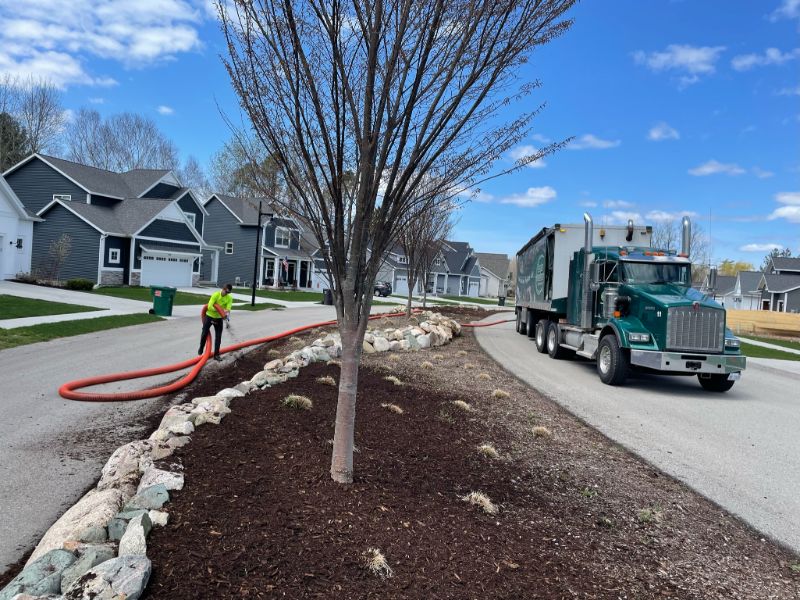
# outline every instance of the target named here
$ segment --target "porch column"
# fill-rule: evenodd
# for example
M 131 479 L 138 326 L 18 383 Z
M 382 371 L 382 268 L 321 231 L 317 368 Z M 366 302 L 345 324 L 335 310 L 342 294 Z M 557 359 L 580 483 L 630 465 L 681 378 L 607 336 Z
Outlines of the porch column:
M 274 259 L 274 266 L 273 270 L 274 274 L 273 281 L 273 287 L 278 289 L 281 274 L 280 267 L 280 261 L 276 256 Z

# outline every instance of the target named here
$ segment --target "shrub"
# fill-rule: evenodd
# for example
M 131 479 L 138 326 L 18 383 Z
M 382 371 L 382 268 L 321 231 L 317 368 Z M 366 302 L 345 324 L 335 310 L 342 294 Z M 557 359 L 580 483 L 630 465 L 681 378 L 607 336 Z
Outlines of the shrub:
M 463 350 L 459 350 L 456 354 L 457 356 L 462 357 L 467 355 L 467 352 Z
M 492 397 L 496 399 L 505 399 L 510 398 L 510 394 L 507 392 L 503 390 L 499 389 L 495 389 L 492 393 Z
M 390 403 L 381 403 L 381 407 L 382 407 L 396 414 L 403 414 L 404 410 L 400 407 L 397 405 Z
M 33 273 L 27 272 L 21 272 L 17 273 L 15 279 L 20 282 L 27 283 L 31 283 L 35 284 L 38 280 L 37 276 Z
M 396 362 L 401 360 L 401 358 L 399 355 L 395 354 L 390 354 L 388 358 L 388 360 L 392 362 Z
M 475 365 L 471 363 L 465 363 L 463 366 L 464 369 L 469 370 L 470 370 L 475 368 Z
M 369 572 L 383 579 L 392 577 L 393 572 L 382 552 L 376 548 L 369 548 L 365 554 L 365 565 Z
M 657 523 L 661 521 L 662 514 L 659 510 L 651 508 L 646 508 L 639 511 L 637 515 L 637 518 L 640 523 Z
M 313 403 L 309 398 L 299 395 L 291 394 L 282 400 L 282 404 L 287 407 L 299 410 L 309 410 L 313 407 Z
M 421 363 L 420 367 L 424 369 L 433 369 L 434 365 L 430 362 L 429 361 L 425 361 Z
M 451 403 L 458 408 L 466 412 L 473 412 L 474 409 L 473 409 L 471 405 L 466 402 L 462 400 L 456 400 Z
M 491 501 L 489 497 L 481 492 L 472 491 L 461 499 L 479 507 L 487 514 L 494 515 L 498 513 L 499 511 L 498 507 Z
M 491 379 L 491 376 L 487 373 L 481 373 L 477 375 L 477 379 L 486 381 Z
M 337 385 L 335 380 L 333 377 L 329 376 L 321 376 L 316 379 L 317 383 L 334 387 Z
M 392 375 L 384 377 L 385 380 L 390 382 L 397 386 L 402 386 L 403 384 L 404 383 L 395 376 L 390 376 Z
M 543 426 L 537 426 L 532 429 L 534 437 L 551 437 L 552 435 L 549 429 Z
M 491 444 L 485 443 L 477 447 L 478 451 L 483 455 L 489 458 L 495 459 L 499 458 L 499 453 Z
M 87 279 L 79 278 L 71 279 L 66 281 L 65 287 L 66 289 L 78 291 L 89 291 L 93 289 L 95 285 L 93 281 Z

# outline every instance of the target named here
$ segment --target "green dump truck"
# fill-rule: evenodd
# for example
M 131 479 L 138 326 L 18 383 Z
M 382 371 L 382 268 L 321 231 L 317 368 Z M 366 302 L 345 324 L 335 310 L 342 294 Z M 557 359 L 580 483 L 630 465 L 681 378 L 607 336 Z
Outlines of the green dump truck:
M 595 228 L 588 212 L 582 225 L 556 225 L 542 229 L 516 255 L 516 331 L 534 338 L 536 349 L 556 360 L 576 355 L 596 361 L 598 375 L 604 384 L 623 385 L 632 368 L 669 375 L 696 375 L 704 390 L 727 392 L 745 369 L 746 361 L 739 348 L 739 341 L 726 326 L 726 312 L 715 301 L 692 287 L 691 266 L 689 255 L 690 221 L 684 216 L 681 251 L 651 248 L 652 228 L 633 225 Z

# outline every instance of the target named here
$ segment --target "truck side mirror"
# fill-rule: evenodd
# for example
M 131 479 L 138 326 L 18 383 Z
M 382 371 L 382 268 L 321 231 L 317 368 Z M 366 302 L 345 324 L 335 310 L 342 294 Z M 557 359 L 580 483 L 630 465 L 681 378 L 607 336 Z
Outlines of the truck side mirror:
M 600 279 L 600 262 L 593 262 L 590 267 L 590 273 L 591 285 L 592 289 L 596 291 L 599 287 Z
M 711 267 L 709 272 L 708 279 L 708 287 L 709 291 L 713 292 L 716 290 L 717 280 L 717 267 Z

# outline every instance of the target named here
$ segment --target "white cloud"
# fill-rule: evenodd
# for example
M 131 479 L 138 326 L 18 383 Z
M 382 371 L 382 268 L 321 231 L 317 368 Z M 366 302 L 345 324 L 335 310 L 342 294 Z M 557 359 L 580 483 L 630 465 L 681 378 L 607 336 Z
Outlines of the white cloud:
M 696 176 L 706 176 L 716 174 L 739 175 L 745 173 L 745 170 L 738 165 L 733 163 L 721 163 L 713 159 L 705 163 L 688 170 L 689 174 Z
M 605 208 L 610 209 L 631 208 L 635 206 L 633 203 L 621 200 L 607 200 L 602 202 L 602 206 Z
M 775 21 L 782 19 L 791 19 L 800 18 L 800 0 L 782 0 L 781 4 L 770 16 L 770 20 Z
M 787 96 L 791 96 L 793 95 L 800 96 L 800 85 L 790 88 L 784 88 L 778 91 L 776 95 Z
M 674 222 L 679 220 L 686 216 L 691 218 L 695 218 L 699 215 L 693 211 L 682 211 L 670 212 L 659 210 L 654 210 L 647 213 L 646 218 L 647 222 L 665 223 Z
M 673 71 L 680 74 L 679 82 L 683 87 L 697 82 L 701 76 L 713 74 L 715 70 L 715 65 L 721 53 L 725 50 L 724 46 L 711 47 L 707 46 L 700 47 L 680 44 L 670 44 L 663 52 L 645 52 L 640 50 L 633 53 L 634 62 L 645 66 L 654 72 Z
M 539 149 L 531 145 L 524 145 L 512 149 L 509 153 L 512 159 L 516 161 L 535 155 L 539 152 Z M 543 168 L 547 165 L 543 159 L 539 159 L 528 163 L 526 166 L 530 168 Z
M 90 104 L 95 104 L 99 105 L 105 103 L 105 99 L 101 97 L 91 97 L 87 99 Z
M 774 172 L 769 171 L 758 167 L 752 167 L 752 171 L 755 176 L 760 179 L 765 179 L 774 176 Z
M 532 140 L 539 142 L 543 144 L 547 144 L 551 143 L 551 139 L 541 134 L 535 133 L 530 136 Z
M 604 140 L 592 134 L 586 134 L 577 138 L 566 147 L 572 150 L 595 149 L 606 149 L 616 147 L 621 144 L 621 140 Z
M 595 201 L 583 201 L 579 203 L 580 206 L 590 208 L 597 207 L 598 203 Z
M 140 68 L 158 61 L 171 59 L 177 54 L 198 49 L 201 43 L 197 29 L 204 17 L 204 10 L 186 0 L 71 0 L 27 0 L 23 2 L 0 0 L 0 73 L 47 78 L 60 87 L 72 85 L 112 85 L 116 82 L 109 77 L 96 75 L 87 71 L 86 63 L 95 58 L 119 62 L 129 68 Z
M 775 200 L 779 203 L 791 205 L 800 205 L 800 192 L 781 192 L 775 195 Z
M 156 109 L 159 114 L 164 115 L 171 115 L 174 113 L 174 109 L 172 107 L 165 105 L 159 105 Z
M 533 187 L 527 189 L 524 193 L 512 195 L 501 199 L 499 203 L 506 204 L 511 204 L 522 207 L 535 207 L 545 203 L 557 197 L 556 190 L 549 186 Z
M 607 222 L 611 224 L 617 223 L 622 224 L 626 224 L 628 220 L 632 220 L 635 223 L 642 223 L 643 221 L 641 213 L 630 211 L 612 211 L 610 214 L 603 217 L 603 221 Z
M 751 243 L 739 247 L 739 251 L 746 252 L 769 252 L 774 249 L 781 249 L 782 246 L 772 243 L 766 243 L 762 244 L 756 243 Z
M 780 65 L 800 57 L 800 47 L 785 53 L 776 48 L 767 48 L 763 54 L 751 54 L 739 55 L 733 58 L 730 65 L 737 71 L 743 71 L 751 69 L 755 67 L 773 65 Z
M 660 141 L 672 139 L 679 139 L 680 137 L 679 132 L 670 126 L 665 122 L 660 122 L 655 125 L 649 130 L 648 139 L 652 141 Z

